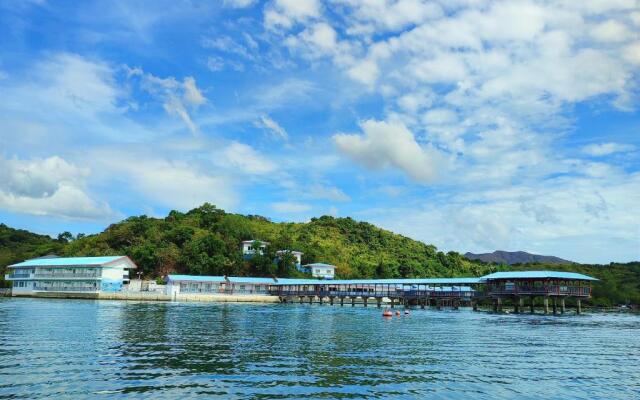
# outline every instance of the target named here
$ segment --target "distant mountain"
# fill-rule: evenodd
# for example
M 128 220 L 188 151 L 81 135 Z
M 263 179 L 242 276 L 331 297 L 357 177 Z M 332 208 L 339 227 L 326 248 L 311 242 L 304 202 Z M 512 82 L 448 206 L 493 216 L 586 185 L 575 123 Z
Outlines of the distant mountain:
M 491 253 L 486 253 L 476 254 L 468 252 L 463 256 L 470 260 L 477 260 L 485 262 L 494 262 L 500 264 L 504 264 L 511 265 L 515 264 L 534 263 L 561 264 L 573 264 L 573 262 L 553 256 L 536 255 L 522 251 L 511 252 L 498 250 Z

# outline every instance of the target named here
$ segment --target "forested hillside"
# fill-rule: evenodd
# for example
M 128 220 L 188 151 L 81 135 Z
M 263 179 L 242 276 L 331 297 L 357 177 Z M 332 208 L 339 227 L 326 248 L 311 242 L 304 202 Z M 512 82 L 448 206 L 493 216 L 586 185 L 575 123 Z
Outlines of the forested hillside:
M 186 213 L 172 211 L 166 218 L 160 219 L 143 216 L 132 217 L 110 226 L 102 233 L 75 238 L 67 232 L 60 234 L 57 239 L 7 227 L 0 223 L 0 268 L 17 261 L 53 253 L 65 256 L 129 255 L 143 272 L 145 278 L 158 278 L 170 273 L 209 275 L 264 276 L 294 277 L 302 275 L 293 267 L 292 259 L 284 257 L 279 264 L 274 264 L 275 251 L 283 249 L 304 251 L 302 263 L 323 262 L 337 265 L 337 278 L 363 278 L 477 276 L 500 270 L 569 270 L 593 276 L 602 280 L 594 284 L 594 303 L 604 305 L 627 303 L 640 304 L 640 263 L 597 265 L 574 264 L 568 265 L 536 263 L 532 264 L 501 265 L 468 260 L 457 252 L 442 253 L 434 247 L 350 218 L 336 218 L 325 216 L 313 219 L 307 223 L 274 223 L 261 216 L 246 216 L 227 213 L 208 203 Z M 242 260 L 241 241 L 255 239 L 271 242 L 264 255 Z
M 275 251 L 282 249 L 303 251 L 303 262 L 323 262 L 335 264 L 337 275 L 342 278 L 363 277 L 401 277 L 475 275 L 489 271 L 494 267 L 471 262 L 455 252 L 443 253 L 431 246 L 350 218 L 336 218 L 325 216 L 313 219 L 307 223 L 274 223 L 260 216 L 246 216 L 227 213 L 208 204 L 184 213 L 173 211 L 165 218 L 132 217 L 109 227 L 102 233 L 74 240 L 64 247 L 63 256 L 88 255 L 126 254 L 135 261 L 147 277 L 161 276 L 171 272 L 218 275 L 271 275 L 278 272 L 270 267 Z M 241 241 L 254 239 L 271 242 L 264 260 L 258 259 L 244 262 L 240 248 Z M 291 275 L 294 271 L 288 270 L 284 275 Z

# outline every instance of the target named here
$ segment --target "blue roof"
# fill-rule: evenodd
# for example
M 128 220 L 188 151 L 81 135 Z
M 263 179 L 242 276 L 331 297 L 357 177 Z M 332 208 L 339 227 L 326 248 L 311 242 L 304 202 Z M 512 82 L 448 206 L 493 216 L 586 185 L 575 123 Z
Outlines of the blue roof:
M 222 283 L 226 282 L 225 276 L 204 276 L 182 275 L 168 275 L 168 281 L 179 281 L 202 282 L 211 282 Z
M 547 271 L 510 271 L 506 272 L 497 272 L 481 277 L 482 280 L 509 279 L 557 279 L 576 280 L 595 281 L 599 279 L 578 273 L 569 272 Z
M 341 280 L 300 279 L 291 279 L 279 278 L 275 284 L 276 285 L 317 285 L 321 284 L 340 285 L 344 285 L 365 284 L 369 285 L 380 284 L 403 285 L 438 285 L 477 284 L 482 283 L 481 278 L 417 278 L 413 279 L 409 278 L 395 279 L 363 279 Z
M 244 283 L 265 284 L 272 284 L 276 281 L 272 278 L 256 277 L 228 277 L 228 280 L 233 283 Z
M 325 267 L 336 268 L 336 266 L 334 265 L 323 263 L 309 263 L 311 264 L 302 265 L 305 267 L 309 266 L 312 267 Z
M 16 264 L 11 265 L 8 267 L 18 267 L 41 266 L 70 266 L 93 265 L 101 265 L 109 263 L 125 257 L 126 256 L 104 256 L 102 257 L 69 257 L 47 258 L 30 259 Z

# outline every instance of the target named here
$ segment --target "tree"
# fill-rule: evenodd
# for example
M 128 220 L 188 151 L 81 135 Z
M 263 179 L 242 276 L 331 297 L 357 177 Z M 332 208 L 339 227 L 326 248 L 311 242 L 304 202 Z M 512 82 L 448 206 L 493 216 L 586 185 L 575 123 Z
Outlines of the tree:
M 73 235 L 69 232 L 67 231 L 61 232 L 63 233 L 58 234 L 57 239 L 58 241 L 63 243 L 67 243 L 73 240 L 74 239 Z

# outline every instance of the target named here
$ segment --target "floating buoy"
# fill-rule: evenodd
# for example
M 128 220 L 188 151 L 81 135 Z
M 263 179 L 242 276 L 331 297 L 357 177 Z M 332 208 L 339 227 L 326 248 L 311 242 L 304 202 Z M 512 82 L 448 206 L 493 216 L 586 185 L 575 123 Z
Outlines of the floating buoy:
M 409 310 L 405 310 L 404 313 L 406 315 L 408 315 L 410 313 Z
M 382 317 L 392 317 L 393 314 L 392 313 L 390 310 L 384 310 L 382 315 L 384 316 Z
M 400 311 L 396 311 L 396 316 L 400 316 L 400 314 L 401 316 Z

